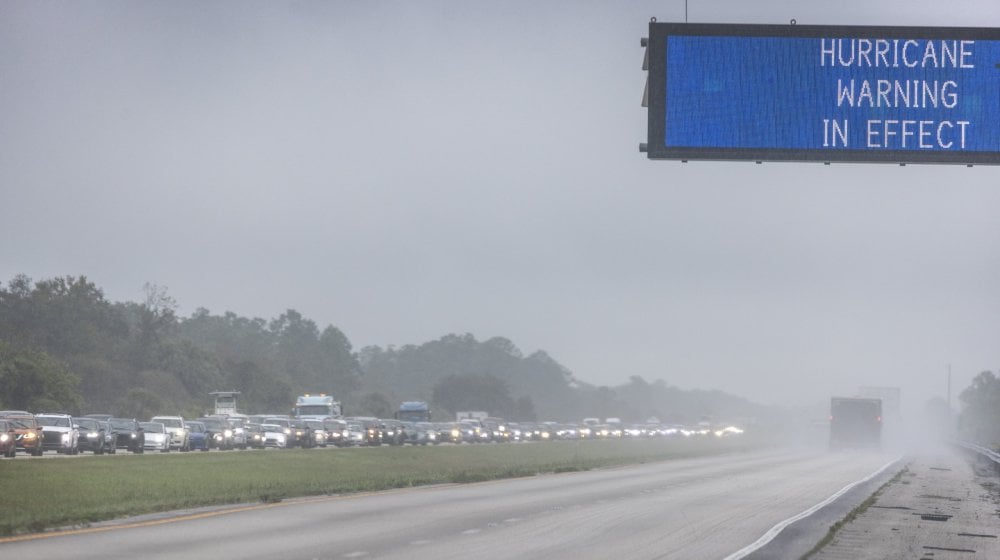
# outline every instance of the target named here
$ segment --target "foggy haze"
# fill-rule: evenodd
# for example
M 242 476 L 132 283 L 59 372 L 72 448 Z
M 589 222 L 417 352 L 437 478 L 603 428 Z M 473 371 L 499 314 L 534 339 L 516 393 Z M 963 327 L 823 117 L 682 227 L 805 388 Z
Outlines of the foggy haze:
M 185 316 L 199 307 L 271 319 L 291 307 L 319 323 L 339 326 L 355 346 L 419 344 L 452 332 L 509 338 L 525 352 L 543 349 L 588 384 L 618 385 L 634 374 L 686 388 L 719 389 L 767 404 L 807 404 L 854 393 L 860 385 L 903 387 L 904 411 L 917 412 L 930 397 L 945 397 L 950 364 L 953 400 L 978 372 L 1000 366 L 1000 171 L 992 167 L 652 162 L 637 150 L 646 135 L 641 47 L 649 19 L 684 21 L 684 2 L 436 2 L 326 2 L 5 2 L 0 7 L 0 283 L 22 272 L 35 279 L 84 274 L 114 300 L 139 300 L 146 281 L 167 287 Z M 954 26 L 1000 26 L 1000 3 L 842 2 L 809 7 L 796 2 L 689 2 L 692 22 Z

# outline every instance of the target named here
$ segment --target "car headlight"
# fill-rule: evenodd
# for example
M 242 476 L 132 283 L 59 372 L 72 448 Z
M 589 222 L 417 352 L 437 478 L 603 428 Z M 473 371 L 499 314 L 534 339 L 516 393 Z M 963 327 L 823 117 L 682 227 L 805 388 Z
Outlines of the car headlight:
M 34 439 L 38 436 L 33 432 L 28 432 L 24 435 L 24 439 Z
M 291 430 L 285 427 L 284 432 L 286 435 L 290 435 L 291 434 Z
M 224 431 L 224 437 L 227 438 L 231 438 L 233 435 L 233 431 L 228 429 Z
M 133 432 L 133 433 L 130 434 L 132 439 L 133 439 L 137 438 L 137 434 Z
M 10 440 L 10 438 L 9 434 L 5 433 L 1 434 L 0 435 L 0 442 L 6 442 Z

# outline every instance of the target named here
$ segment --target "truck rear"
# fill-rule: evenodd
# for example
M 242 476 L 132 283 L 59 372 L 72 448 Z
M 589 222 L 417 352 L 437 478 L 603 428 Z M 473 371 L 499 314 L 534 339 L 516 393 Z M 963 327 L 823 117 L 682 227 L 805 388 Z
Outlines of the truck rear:
M 877 398 L 857 398 L 833 397 L 831 401 L 830 420 L 830 449 L 859 448 L 877 448 L 881 446 L 882 428 L 882 400 Z

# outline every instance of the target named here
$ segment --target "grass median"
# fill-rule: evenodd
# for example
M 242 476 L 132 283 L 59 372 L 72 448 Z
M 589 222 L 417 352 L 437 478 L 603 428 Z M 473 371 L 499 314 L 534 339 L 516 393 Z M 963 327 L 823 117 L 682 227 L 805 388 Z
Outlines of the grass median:
M 518 444 L 448 445 L 433 447 L 394 447 L 347 449 L 283 450 L 98 456 L 52 459 L 23 459 L 0 461 L 0 494 L 4 507 L 0 508 L 0 535 L 12 535 L 149 513 L 206 506 L 258 502 L 273 502 L 293 497 L 353 493 L 441 483 L 461 483 L 616 466 L 676 458 L 710 455 L 749 449 L 760 445 L 747 436 L 732 438 L 701 437 L 688 439 L 585 441 Z

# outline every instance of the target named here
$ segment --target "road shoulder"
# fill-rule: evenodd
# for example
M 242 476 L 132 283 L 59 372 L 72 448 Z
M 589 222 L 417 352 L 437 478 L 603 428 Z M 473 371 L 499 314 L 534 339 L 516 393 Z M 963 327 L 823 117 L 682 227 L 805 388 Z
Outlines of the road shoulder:
M 829 544 L 808 558 L 812 560 L 848 560 L 898 558 L 934 559 L 939 560 L 943 558 L 990 559 L 1000 558 L 1000 505 L 996 473 L 978 472 L 973 461 L 955 452 L 943 449 L 914 456 L 900 477 L 885 486 L 870 506 L 838 530 Z

